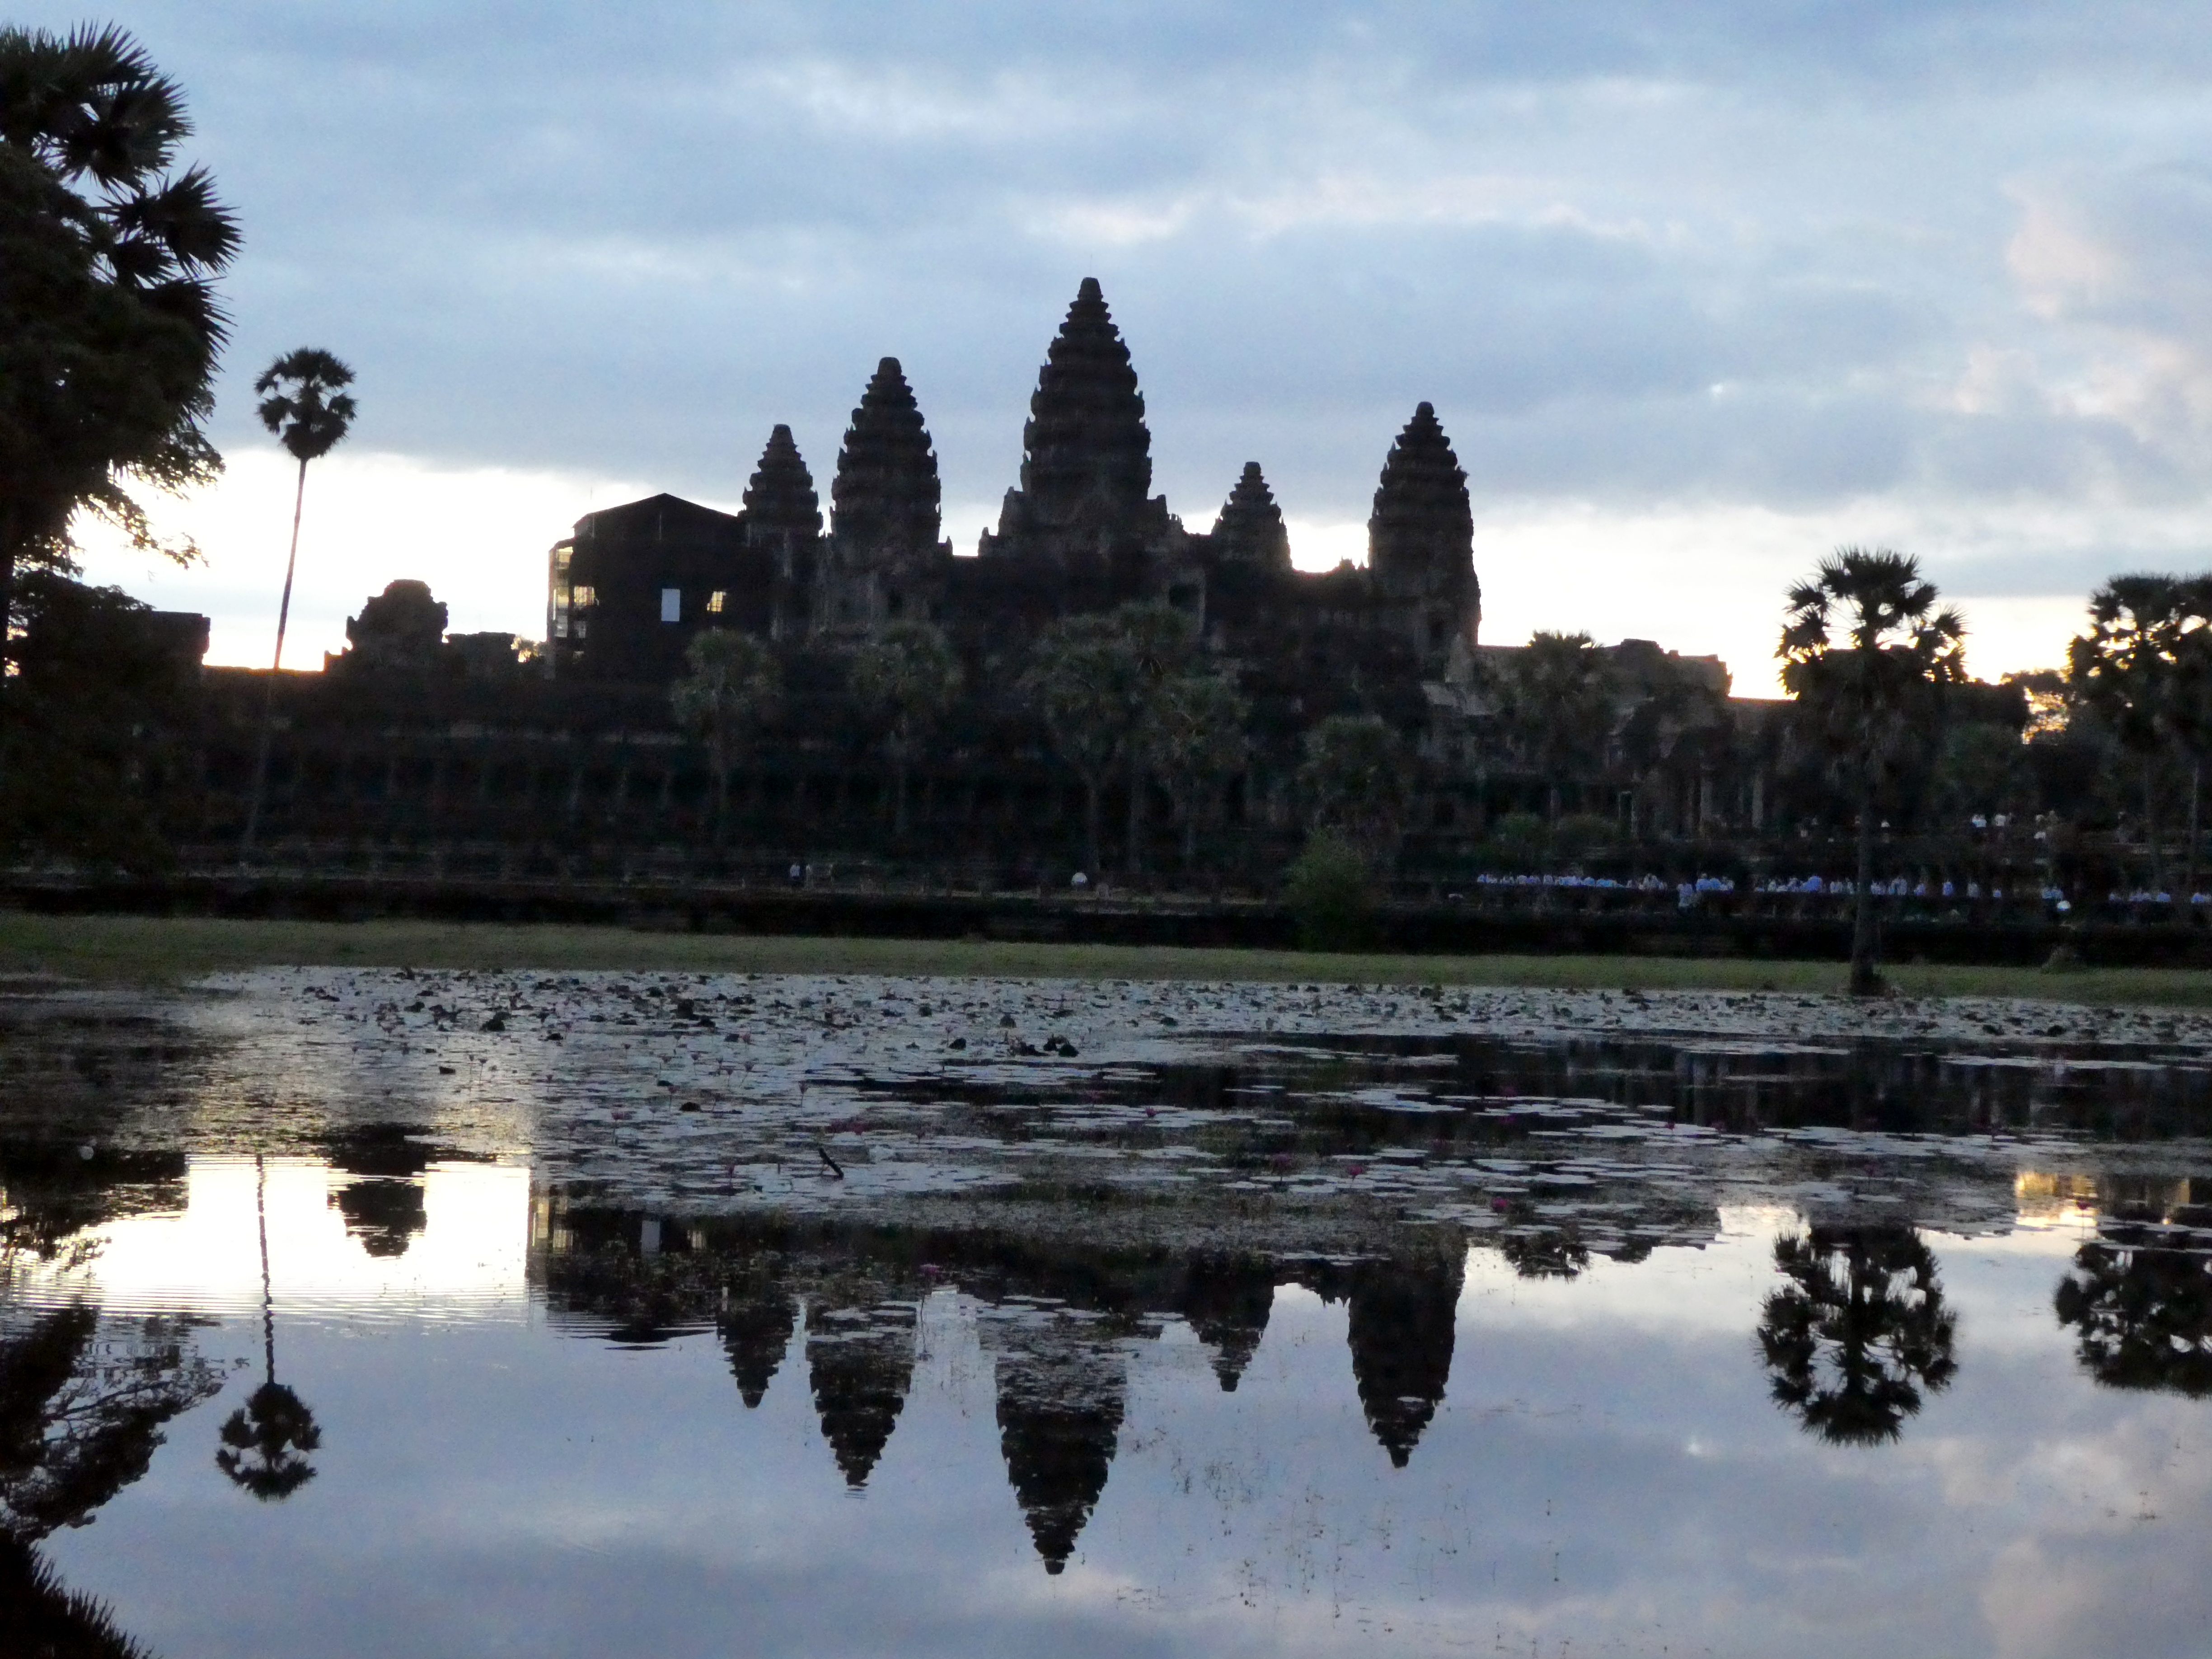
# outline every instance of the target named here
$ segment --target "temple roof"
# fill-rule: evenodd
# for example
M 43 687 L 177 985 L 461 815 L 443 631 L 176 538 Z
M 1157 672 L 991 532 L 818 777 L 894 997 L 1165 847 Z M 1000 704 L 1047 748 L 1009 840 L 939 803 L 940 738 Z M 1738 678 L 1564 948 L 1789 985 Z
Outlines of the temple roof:
M 823 529 L 819 500 L 811 477 L 787 424 L 776 424 L 743 496 L 744 514 L 752 532 L 792 532 L 806 538 L 817 537 Z
M 1286 568 L 1291 565 L 1289 539 L 1281 513 L 1257 461 L 1248 461 L 1213 526 L 1212 537 L 1217 550 L 1223 556 Z
M 1034 519 L 1046 526 L 1073 521 L 1090 502 L 1109 515 L 1136 514 L 1151 495 L 1152 471 L 1145 407 L 1127 348 L 1118 332 L 1096 278 L 1085 277 L 1047 356 L 1025 429 L 1021 486 Z
M 1472 568 L 1472 518 L 1465 475 L 1430 403 L 1422 402 L 1395 442 L 1383 466 L 1370 521 L 1370 566 L 1380 574 L 1389 574 L 1394 565 L 1419 566 L 1441 555 Z
M 937 459 L 916 400 L 896 358 L 884 357 L 868 385 L 845 435 L 831 489 L 834 532 L 843 544 L 858 549 L 892 548 L 910 552 L 933 549 L 939 535 L 941 489 Z

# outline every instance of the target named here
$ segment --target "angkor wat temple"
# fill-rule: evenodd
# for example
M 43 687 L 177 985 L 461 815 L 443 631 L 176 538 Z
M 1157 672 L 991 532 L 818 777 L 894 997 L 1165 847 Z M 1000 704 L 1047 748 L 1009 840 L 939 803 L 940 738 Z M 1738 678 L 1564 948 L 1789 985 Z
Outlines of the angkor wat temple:
M 478 875 L 742 872 L 795 858 L 847 870 L 962 866 L 1013 884 L 1065 878 L 1082 863 L 1083 794 L 1019 688 L 1040 635 L 1060 619 L 1147 600 L 1182 611 L 1207 664 L 1236 684 L 1251 709 L 1248 766 L 1221 792 L 1194 860 L 1216 880 L 1268 880 L 1304 833 L 1296 784 L 1304 733 L 1331 714 L 1375 714 L 1399 732 L 1419 765 L 1401 872 L 1450 872 L 1500 812 L 1560 806 L 1557 787 L 1495 741 L 1486 671 L 1517 650 L 1482 645 L 1468 482 L 1434 408 L 1419 402 L 1394 440 L 1381 433 L 1367 563 L 1311 573 L 1293 568 L 1283 514 L 1256 460 L 1232 482 L 1209 530 L 1190 530 L 1152 490 L 1151 440 L 1135 369 L 1097 282 L 1086 278 L 1050 346 L 1030 402 L 1020 477 L 972 556 L 942 538 L 939 464 L 923 413 L 896 359 L 884 358 L 860 397 L 830 475 L 828 508 L 787 426 L 775 427 L 732 514 L 664 494 L 588 514 L 550 552 L 545 641 L 442 635 L 445 611 L 421 583 L 397 583 L 348 625 L 352 646 L 319 675 L 283 676 L 264 842 L 300 866 Z M 1759 823 L 1772 809 L 1761 706 L 1729 702 L 1726 668 L 1633 640 L 1609 648 L 1621 700 L 1609 775 L 1567 803 L 1646 840 Z M 963 695 L 913 761 L 913 822 L 894 837 L 881 741 L 845 684 L 853 648 L 892 623 L 921 619 L 939 627 L 961 658 Z M 668 692 L 695 635 L 716 627 L 767 640 L 782 665 L 782 708 L 735 767 L 726 836 L 709 836 L 709 758 L 672 719 Z M 203 678 L 207 717 L 164 807 L 176 842 L 217 850 L 241 821 L 263 674 L 215 669 Z M 1179 868 L 1167 802 L 1136 772 L 1117 783 L 1106 821 L 1129 826 L 1106 862 L 1124 870 Z
M 775 428 L 734 515 L 663 495 L 587 515 L 550 553 L 546 635 L 555 678 L 631 684 L 672 678 L 690 637 L 703 627 L 732 627 L 789 643 L 852 640 L 901 617 L 929 620 L 945 629 L 969 659 L 992 663 L 1064 616 L 1161 599 L 1188 613 L 1210 651 L 1262 672 L 1316 666 L 1330 680 L 1363 672 L 1415 696 L 1423 679 L 1466 681 L 1481 616 L 1466 477 L 1430 404 L 1421 404 L 1389 451 L 1376 493 L 1368 566 L 1311 574 L 1293 569 L 1283 517 L 1257 462 L 1247 464 L 1208 532 L 1192 533 L 1152 489 L 1151 440 L 1135 371 L 1096 280 L 1086 278 L 1048 354 L 1024 430 L 1022 474 L 974 557 L 959 557 L 939 535 L 941 486 L 931 436 L 896 359 L 884 358 L 854 410 L 836 465 L 826 534 L 817 489 L 786 425 Z

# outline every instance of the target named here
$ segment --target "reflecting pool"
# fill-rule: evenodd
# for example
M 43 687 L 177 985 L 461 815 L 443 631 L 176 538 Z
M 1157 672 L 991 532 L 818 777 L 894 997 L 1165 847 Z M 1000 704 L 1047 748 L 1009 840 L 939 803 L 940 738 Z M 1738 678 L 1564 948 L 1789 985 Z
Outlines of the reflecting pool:
M 664 976 L 253 975 L 161 999 L 29 990 L 0 1010 L 0 1644 L 105 1623 L 157 1655 L 1867 1654 L 2197 1656 L 2211 1626 L 2212 1025 L 2014 1005 L 1863 1010 L 1809 1000 Z

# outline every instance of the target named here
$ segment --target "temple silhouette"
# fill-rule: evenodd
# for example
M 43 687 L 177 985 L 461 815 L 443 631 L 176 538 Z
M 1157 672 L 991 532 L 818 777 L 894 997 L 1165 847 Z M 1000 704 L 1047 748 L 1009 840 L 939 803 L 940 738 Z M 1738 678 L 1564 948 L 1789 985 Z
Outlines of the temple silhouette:
M 1389 450 L 1374 497 L 1369 564 L 1311 574 L 1293 569 L 1282 515 L 1256 460 L 1233 483 L 1210 532 L 1192 532 L 1152 489 L 1151 439 L 1135 369 L 1096 279 L 1085 278 L 1047 354 L 1024 430 L 1021 475 L 971 559 L 940 538 L 941 478 L 924 418 L 896 358 L 884 358 L 860 398 L 836 459 L 826 526 L 818 490 L 787 425 L 774 428 L 734 515 L 664 495 L 586 514 L 550 553 L 546 642 L 555 677 L 629 684 L 673 678 L 690 640 L 702 628 L 732 628 L 781 641 L 861 637 L 895 620 L 927 620 L 945 629 L 968 655 L 992 655 L 1066 616 L 1155 599 L 1184 611 L 1214 653 L 1243 660 L 1382 675 L 1414 693 L 1423 678 L 1465 682 L 1481 621 L 1467 479 L 1431 404 L 1420 403 Z
M 1392 1468 L 1407 1468 L 1448 1390 L 1466 1241 L 1455 1231 L 1410 1233 L 1386 1255 L 1358 1260 L 1295 1259 L 1160 1245 L 1097 1246 L 977 1230 L 931 1230 L 770 1216 L 679 1221 L 568 1202 L 548 1194 L 534 1206 L 530 1270 L 556 1328 L 627 1346 L 712 1333 L 720 1340 L 744 1408 L 757 1407 L 787 1366 L 800 1365 L 830 1462 L 848 1491 L 865 1492 L 896 1431 L 915 1375 L 920 1304 L 932 1293 L 955 1290 L 973 1302 L 976 1340 L 990 1367 L 1000 1450 L 1010 1488 L 1046 1572 L 1063 1571 L 1104 1492 L 1119 1447 L 1135 1356 L 1178 1319 L 1200 1340 L 1222 1392 L 1233 1393 L 1263 1337 L 1279 1285 L 1302 1285 L 1329 1302 L 1348 1302 L 1348 1361 L 1368 1430 Z
M 1492 672 L 1522 649 L 1484 643 L 1468 479 L 1435 407 L 1415 401 L 1399 431 L 1378 431 L 1366 561 L 1315 572 L 1294 568 L 1283 512 L 1258 459 L 1229 479 L 1208 528 L 1188 526 L 1153 489 L 1152 436 L 1134 362 L 1096 280 L 1085 279 L 1049 345 L 1030 400 L 1019 473 L 975 549 L 956 549 L 943 533 L 943 483 L 924 408 L 896 358 L 884 357 L 862 390 L 823 487 L 786 424 L 772 428 L 732 513 L 663 493 L 586 514 L 547 556 L 544 640 L 447 632 L 447 611 L 422 580 L 398 580 L 366 600 L 322 673 L 277 675 L 264 845 L 302 872 L 472 881 L 735 880 L 780 871 L 793 854 L 847 872 L 958 867 L 994 890 L 1049 881 L 1087 863 L 1085 789 L 1023 684 L 1054 624 L 1138 603 L 1170 605 L 1187 621 L 1198 663 L 1235 685 L 1246 709 L 1243 765 L 1220 782 L 1187 845 L 1163 781 L 1132 766 L 1103 785 L 1103 820 L 1118 827 L 1109 862 L 1124 872 L 1174 869 L 1266 888 L 1304 840 L 1297 780 L 1309 731 L 1332 714 L 1380 717 L 1415 759 L 1398 864 L 1407 879 L 1458 881 L 1498 815 L 1543 806 L 1552 787 L 1500 750 Z M 1605 648 L 1622 702 L 1615 743 L 1638 778 L 1632 817 L 1639 832 L 1682 836 L 1764 820 L 1778 750 L 1763 705 L 1730 700 L 1725 665 L 1633 640 Z M 267 672 L 216 667 L 199 672 L 176 738 L 145 784 L 163 833 L 187 866 L 226 855 L 245 820 Z M 893 811 L 881 726 L 849 684 L 855 650 L 893 625 L 921 621 L 940 629 L 960 663 L 959 696 L 903 762 L 911 811 Z M 708 748 L 675 719 L 669 691 L 703 629 L 731 629 L 768 643 L 783 690 L 719 783 Z M 1587 805 L 1620 817 L 1610 784 Z

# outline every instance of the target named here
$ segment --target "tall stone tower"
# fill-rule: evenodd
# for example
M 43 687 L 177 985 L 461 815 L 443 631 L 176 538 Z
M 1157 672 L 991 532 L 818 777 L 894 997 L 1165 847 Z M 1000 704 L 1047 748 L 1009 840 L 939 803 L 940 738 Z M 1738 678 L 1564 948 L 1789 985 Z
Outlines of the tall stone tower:
M 1286 571 L 1291 568 L 1289 539 L 1282 514 L 1257 461 L 1249 461 L 1218 515 L 1212 532 L 1212 549 L 1217 557 L 1259 568 Z
M 1150 496 L 1152 467 L 1144 402 L 1129 356 L 1095 278 L 1085 278 L 1048 353 L 1031 401 L 1019 485 L 1006 495 L 998 531 L 983 536 L 983 556 L 1020 556 L 1055 566 L 1067 584 L 1063 602 L 1077 608 L 1141 592 L 1175 530 L 1163 499 Z
M 931 618 L 941 595 L 950 545 L 940 542 L 941 485 L 933 441 L 896 358 L 883 357 L 851 418 L 831 488 L 832 517 L 820 586 L 817 622 L 826 627 L 872 629 L 889 620 Z
M 793 638 L 804 634 L 809 619 L 822 535 L 822 517 L 817 493 L 787 424 L 776 424 L 743 496 L 739 533 L 747 550 L 769 556 L 771 570 L 771 634 L 775 638 Z
M 1471 507 L 1465 476 L 1430 403 L 1422 402 L 1395 442 L 1383 466 L 1369 524 L 1369 568 L 1378 599 L 1431 670 L 1442 672 L 1460 666 L 1478 639 L 1481 595 L 1473 562 Z

